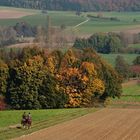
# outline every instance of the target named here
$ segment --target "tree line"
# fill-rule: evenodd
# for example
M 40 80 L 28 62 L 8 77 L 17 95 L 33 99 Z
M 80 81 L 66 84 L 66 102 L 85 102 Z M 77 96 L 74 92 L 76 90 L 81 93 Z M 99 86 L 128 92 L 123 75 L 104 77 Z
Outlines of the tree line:
M 90 49 L 79 50 L 75 49 L 68 49 L 65 53 L 59 50 L 55 50 L 50 52 L 46 49 L 35 47 L 30 47 L 14 51 L 12 49 L 9 51 L 1 50 L 0 53 L 0 108 L 8 107 L 14 109 L 37 109 L 44 108 L 42 109 L 51 108 L 60 108 L 85 107 L 94 106 L 96 102 L 100 102 L 104 103 L 109 97 L 111 98 L 120 97 L 122 90 L 121 84 L 122 80 L 118 73 L 97 54 L 94 50 Z
M 121 32 L 122 33 L 113 33 L 109 32 L 111 33 L 96 33 L 92 35 L 88 38 L 77 38 L 74 43 L 73 47 L 79 49 L 91 48 L 95 50 L 99 53 L 107 54 L 112 53 L 133 53 L 140 54 L 140 48 L 129 47 L 129 44 L 135 44 L 140 43 L 140 33 L 131 35 L 127 34 L 127 35 Z
M 140 7 L 139 0 L 103 0 L 87 0 L 89 1 L 81 0 L 0 0 L 0 5 L 9 6 L 19 7 L 28 8 L 42 9 L 43 11 L 44 9 L 51 10 L 70 10 L 83 11 L 87 12 L 85 11 L 140 11 Z

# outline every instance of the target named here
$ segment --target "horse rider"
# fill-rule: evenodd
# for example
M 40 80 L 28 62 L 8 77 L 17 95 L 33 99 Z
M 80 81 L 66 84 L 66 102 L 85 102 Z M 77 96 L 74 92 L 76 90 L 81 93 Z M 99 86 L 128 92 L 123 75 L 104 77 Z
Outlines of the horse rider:
M 28 128 L 30 128 L 32 123 L 31 113 L 29 112 L 27 116 L 27 118 Z
M 26 121 L 27 117 L 26 112 L 24 112 L 22 116 L 22 119 L 21 124 L 24 125 Z

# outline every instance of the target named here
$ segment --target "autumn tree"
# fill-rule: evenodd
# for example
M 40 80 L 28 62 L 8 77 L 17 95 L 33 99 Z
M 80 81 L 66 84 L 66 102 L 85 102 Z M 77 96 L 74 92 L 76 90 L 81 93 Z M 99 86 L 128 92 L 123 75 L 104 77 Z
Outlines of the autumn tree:
M 140 65 L 140 56 L 137 56 L 133 62 L 134 65 Z
M 19 109 L 34 109 L 41 108 L 41 106 L 38 100 L 38 91 L 39 87 L 42 83 L 42 80 L 44 76 L 44 72 L 43 61 L 42 57 L 38 56 L 35 56 L 31 58 L 24 62 L 24 64 L 21 63 L 18 67 L 14 67 L 10 69 L 10 75 L 8 91 L 7 95 L 9 98 L 10 106 L 11 104 L 12 108 Z
M 39 48 L 38 46 L 34 46 L 30 47 L 26 46 L 28 47 L 23 48 L 20 53 L 18 57 L 18 59 L 22 62 L 26 62 L 28 59 L 34 57 L 32 56 L 37 56 L 38 55 L 43 56 L 44 52 L 43 53 L 43 49 Z
M 78 52 L 74 51 L 71 48 L 65 55 L 63 59 L 61 64 L 62 67 L 59 74 L 57 75 L 59 82 L 60 80 L 60 85 L 62 85 L 64 91 L 69 97 L 69 101 L 67 105 L 66 103 L 66 107 L 74 107 L 89 106 L 92 102 L 92 95 L 93 97 L 95 93 L 101 96 L 104 91 L 104 84 L 102 80 L 101 80 L 97 77 L 97 73 L 94 67 L 94 64 L 92 63 L 80 61 L 78 57 L 77 58 Z
M 43 82 L 39 89 L 39 102 L 41 106 L 41 108 L 47 109 L 56 108 L 64 108 L 66 103 L 67 103 L 68 99 L 67 95 L 63 92 L 63 89 L 62 91 L 60 87 L 59 89 L 59 84 L 54 76 L 50 74 L 46 74 L 46 75 L 43 80 Z
M 85 60 L 89 62 L 91 62 L 95 64 L 95 69 L 97 72 L 97 74 L 99 78 L 100 79 L 104 82 L 105 90 L 101 97 L 100 98 L 104 100 L 109 97 L 113 98 L 118 97 L 120 97 L 122 92 L 122 88 L 121 86 L 122 80 L 121 78 L 111 65 L 110 65 L 103 60 L 94 50 L 90 49 L 87 49 L 83 50 L 83 56 L 82 58 L 84 62 Z
M 0 110 L 2 110 L 6 108 L 6 104 L 5 100 L 6 92 L 8 84 L 7 85 L 8 80 L 7 82 L 9 74 L 9 72 L 8 74 L 9 69 L 6 63 L 4 63 L 1 59 L 0 61 Z
M 6 105 L 5 98 L 3 95 L 0 95 L 0 111 L 6 109 Z
M 116 59 L 115 66 L 116 71 L 124 78 L 122 79 L 128 79 L 130 74 L 130 71 L 129 66 L 125 60 L 124 60 L 123 56 L 118 55 Z
M 56 50 L 52 52 L 47 56 L 46 63 L 47 68 L 48 66 L 48 71 L 52 74 L 56 74 L 59 70 L 60 69 L 61 61 L 63 57 L 63 53 L 61 51 L 57 50 Z
M 5 97 L 7 86 L 7 82 L 9 74 L 9 71 L 8 73 L 9 69 L 6 63 L 4 63 L 1 59 L 0 61 L 0 95 L 4 95 Z

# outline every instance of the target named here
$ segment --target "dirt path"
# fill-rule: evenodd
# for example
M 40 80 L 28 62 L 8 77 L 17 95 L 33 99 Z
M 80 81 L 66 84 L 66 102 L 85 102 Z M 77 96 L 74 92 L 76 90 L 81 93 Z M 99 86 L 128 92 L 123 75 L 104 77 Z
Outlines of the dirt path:
M 104 109 L 92 114 L 89 114 L 80 118 L 73 120 L 54 126 L 39 131 L 27 136 L 23 136 L 15 140 L 140 140 L 140 110 L 138 109 Z
M 88 17 L 86 20 L 80 23 L 73 27 L 74 29 L 84 24 L 90 20 Z
M 131 81 L 127 81 L 127 82 L 122 84 L 123 87 L 127 87 L 135 85 L 138 83 L 138 80 L 129 80 Z

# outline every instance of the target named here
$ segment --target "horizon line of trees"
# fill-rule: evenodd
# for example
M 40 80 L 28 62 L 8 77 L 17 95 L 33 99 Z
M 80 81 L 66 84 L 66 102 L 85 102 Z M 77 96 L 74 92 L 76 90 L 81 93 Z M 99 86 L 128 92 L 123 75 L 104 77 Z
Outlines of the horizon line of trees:
M 140 11 L 140 5 L 139 0 L 88 0 L 90 1 L 82 0 L 0 0 L 0 5 L 6 6 L 10 6 L 26 8 L 42 9 L 43 11 L 44 9 L 51 10 L 63 10 L 68 11 L 66 10 L 83 11 L 119 11 Z

